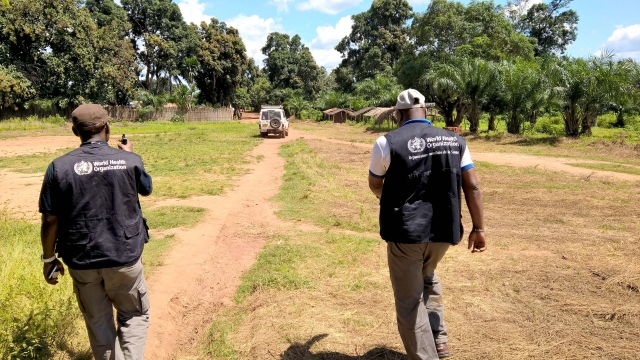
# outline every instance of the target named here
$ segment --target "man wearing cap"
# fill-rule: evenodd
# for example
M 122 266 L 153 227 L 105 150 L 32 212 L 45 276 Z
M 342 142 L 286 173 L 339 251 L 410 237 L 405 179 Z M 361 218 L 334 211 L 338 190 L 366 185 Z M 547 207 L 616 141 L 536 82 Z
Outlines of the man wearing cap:
M 52 285 L 58 284 L 57 278 L 49 278 L 49 273 L 55 265 L 63 276 L 65 266 L 56 258 L 56 254 L 68 265 L 79 307 L 84 317 L 91 346 L 95 359 L 142 359 L 149 325 L 149 300 L 140 257 L 148 235 L 137 194 L 148 196 L 152 190 L 152 182 L 144 167 L 139 155 L 132 153 L 132 142 L 117 144 L 120 150 L 112 148 L 107 144 L 110 134 L 107 112 L 99 105 L 86 104 L 80 106 L 72 113 L 73 133 L 81 139 L 80 147 L 56 159 L 49 165 L 44 178 L 39 204 L 42 220 L 41 234 L 45 280 Z M 117 310 L 117 329 L 114 324 L 113 307 Z
M 465 198 L 473 223 L 468 246 L 474 253 L 486 250 L 484 231 L 482 199 L 474 168 L 465 140 L 457 134 L 434 127 L 426 118 L 425 97 L 416 90 L 409 89 L 399 93 L 396 106 L 399 128 L 377 139 L 373 148 L 369 173 L 369 187 L 380 200 L 380 235 L 387 243 L 388 263 L 395 301 L 399 333 L 410 359 L 431 360 L 450 356 L 447 344 L 447 330 L 444 322 L 442 288 L 435 271 L 437 265 L 451 245 L 458 245 L 462 236 L 460 187 L 464 192 Z

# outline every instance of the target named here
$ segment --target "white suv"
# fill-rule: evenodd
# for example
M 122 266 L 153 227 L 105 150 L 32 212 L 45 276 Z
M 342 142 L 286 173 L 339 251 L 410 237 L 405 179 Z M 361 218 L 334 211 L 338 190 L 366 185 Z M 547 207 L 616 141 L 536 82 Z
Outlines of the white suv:
M 275 134 L 281 137 L 288 136 L 289 124 L 284 111 L 282 105 L 261 105 L 259 128 L 261 137 L 266 137 L 270 134 Z

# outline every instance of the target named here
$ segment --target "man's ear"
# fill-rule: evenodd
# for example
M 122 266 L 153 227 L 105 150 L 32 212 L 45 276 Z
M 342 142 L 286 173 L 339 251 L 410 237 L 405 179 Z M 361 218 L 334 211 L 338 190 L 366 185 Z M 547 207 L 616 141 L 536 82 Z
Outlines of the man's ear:
M 76 126 L 72 126 L 72 130 L 74 134 L 74 135 L 79 137 L 80 135 L 78 131 L 75 127 Z
M 105 133 L 105 138 L 108 143 L 110 136 L 110 126 L 108 122 L 106 123 L 108 124 L 106 124 L 104 129 Z

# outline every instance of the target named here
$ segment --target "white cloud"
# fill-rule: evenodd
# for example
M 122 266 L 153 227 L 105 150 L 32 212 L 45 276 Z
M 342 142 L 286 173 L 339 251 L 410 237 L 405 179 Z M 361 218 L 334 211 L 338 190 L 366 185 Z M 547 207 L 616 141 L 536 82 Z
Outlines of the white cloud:
M 300 4 L 296 7 L 302 11 L 312 10 L 316 10 L 326 14 L 335 15 L 347 9 L 358 5 L 362 0 L 309 0 Z
M 503 11 L 506 15 L 510 16 L 512 20 L 516 20 L 523 16 L 533 5 L 538 4 L 544 2 L 541 0 L 514 0 L 510 6 L 505 6 Z
M 430 4 L 431 2 L 431 0 L 408 0 L 409 4 L 413 7 L 423 5 Z
M 277 7 L 278 12 L 289 12 L 289 3 L 292 3 L 296 0 L 273 0 L 269 2 L 271 3 L 269 4 L 274 5 Z
M 617 28 L 607 40 L 603 46 L 605 48 L 614 51 L 619 57 L 628 58 L 640 59 L 640 24 L 636 24 L 625 27 Z
M 208 23 L 213 16 L 204 14 L 205 4 L 199 2 L 199 0 L 181 0 L 177 4 L 179 7 L 182 14 L 183 18 L 186 23 L 193 23 L 199 26 L 202 21 Z
M 249 57 L 253 57 L 257 65 L 262 66 L 262 60 L 265 58 L 260 49 L 265 45 L 268 34 L 272 32 L 284 32 L 284 27 L 272 18 L 266 19 L 261 18 L 257 15 L 248 16 L 241 14 L 225 22 L 228 23 L 227 24 L 237 29 L 245 45 Z
M 335 67 L 341 62 L 341 54 L 333 48 L 346 36 L 350 33 L 353 23 L 351 16 L 345 16 L 340 19 L 335 26 L 320 26 L 316 28 L 317 37 L 312 40 L 309 47 L 318 65 L 323 66 L 330 69 Z

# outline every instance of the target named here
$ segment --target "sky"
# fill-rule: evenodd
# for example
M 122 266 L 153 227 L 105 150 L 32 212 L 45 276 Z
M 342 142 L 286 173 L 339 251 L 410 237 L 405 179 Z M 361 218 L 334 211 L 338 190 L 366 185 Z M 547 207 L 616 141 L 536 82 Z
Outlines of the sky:
M 336 67 L 341 60 L 340 54 L 334 50 L 335 45 L 350 32 L 352 23 L 351 15 L 366 11 L 371 5 L 372 0 L 245 0 L 241 1 L 219 0 L 174 0 L 179 6 L 186 22 L 200 23 L 214 17 L 238 29 L 247 49 L 247 53 L 260 67 L 264 58 L 259 49 L 265 44 L 268 33 L 276 31 L 286 33 L 292 36 L 298 34 L 310 49 L 318 64 L 329 69 Z M 577 40 L 566 50 L 569 55 L 577 57 L 584 57 L 598 53 L 603 48 L 613 51 L 622 57 L 630 57 L 640 61 L 640 0 L 574 0 L 570 6 L 580 17 Z M 431 0 L 408 0 L 415 12 L 424 12 Z M 506 5 L 507 0 L 495 0 L 495 4 Z M 544 0 L 528 0 L 531 5 Z M 470 0 L 459 0 L 467 5 Z

